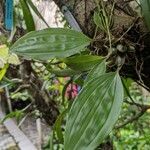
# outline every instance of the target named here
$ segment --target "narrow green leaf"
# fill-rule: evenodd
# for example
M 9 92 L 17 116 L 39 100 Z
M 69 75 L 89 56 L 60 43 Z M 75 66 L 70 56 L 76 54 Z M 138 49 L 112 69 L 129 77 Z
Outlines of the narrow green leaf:
M 33 17 L 29 8 L 27 4 L 26 0 L 20 0 L 21 5 L 23 12 L 25 23 L 28 31 L 31 32 L 29 31 L 34 31 L 35 30 L 35 26 L 34 22 Z
M 130 99 L 130 100 L 134 101 L 131 95 L 128 87 L 126 87 L 126 85 L 123 79 L 122 78 L 122 83 L 124 88 L 124 92 L 125 94 L 123 95 L 127 95 Z
M 24 114 L 25 113 L 21 110 L 16 110 L 12 112 L 11 112 L 5 116 L 1 121 L 0 119 L 0 124 L 3 123 L 4 123 L 4 121 L 10 118 L 14 118 L 14 117 L 19 120 L 21 116 L 22 117 Z
M 81 91 L 79 95 L 74 102 L 70 111 L 69 114 L 66 126 L 65 135 L 65 150 L 80 150 L 78 149 L 94 150 L 108 135 L 112 129 L 115 123 L 118 118 L 123 101 L 123 88 L 120 77 L 118 73 L 107 73 L 95 78 L 87 83 Z
M 95 22 L 96 26 L 101 28 L 102 26 L 102 21 L 100 17 L 98 12 L 95 11 L 94 14 L 93 18 L 94 20 L 94 24 Z
M 55 131 L 60 142 L 63 143 L 64 141 L 63 133 L 62 128 L 62 122 L 67 113 L 68 113 L 69 109 L 69 108 L 65 110 L 58 116 L 56 121 L 54 125 L 54 131 Z
M 104 23 L 105 24 L 103 15 L 102 14 L 95 11 L 94 14 L 93 18 L 94 20 L 94 24 L 95 22 L 96 26 L 100 28 L 101 30 L 106 31 L 105 27 Z
M 1 81 L 5 74 L 9 65 L 7 64 L 3 67 L 5 68 L 0 69 L 0 81 Z
M 54 150 L 54 144 L 53 142 L 54 138 L 54 134 L 52 130 L 51 132 L 49 141 L 50 143 L 50 150 Z
M 80 55 L 71 57 L 67 58 L 64 58 L 62 61 L 67 64 L 68 67 L 74 70 L 81 71 L 85 71 L 90 70 L 93 66 L 99 62 L 100 62 L 104 59 L 103 58 L 99 56 L 89 55 Z
M 85 83 L 89 81 L 94 78 L 98 77 L 106 72 L 106 61 L 105 60 L 103 61 L 102 62 L 95 65 L 92 70 L 91 70 L 86 78 Z
M 14 84 L 19 83 L 23 80 L 16 79 L 13 79 L 11 80 L 5 77 L 4 77 L 2 81 L 0 81 L 0 89 L 2 89 L 6 87 L 16 85 Z
M 150 0 L 140 0 L 141 7 L 142 9 L 142 13 L 145 20 L 147 26 L 150 31 Z
M 132 97 L 130 93 L 130 88 L 132 84 L 134 81 L 132 79 L 128 78 L 123 78 L 122 81 L 124 89 L 124 96 L 126 97 L 130 97 L 128 98 L 132 99 Z
M 63 70 L 57 69 L 49 69 L 48 71 L 54 74 L 58 77 L 68 77 L 76 75 L 81 73 L 82 72 L 78 72 L 70 69 L 61 69 Z
M 41 14 L 35 6 L 31 0 L 27 0 L 27 2 L 37 16 L 47 25 L 48 28 L 49 26 Z
M 37 59 L 42 60 L 47 60 L 53 58 L 61 58 L 68 57 L 72 55 L 80 52 L 84 50 L 84 48 L 90 44 L 91 41 L 92 40 L 80 32 L 74 31 L 74 30 L 59 28 L 54 28 L 52 29 L 46 29 L 38 31 L 34 31 L 27 34 L 23 37 L 18 40 L 10 49 L 11 51 L 27 58 Z

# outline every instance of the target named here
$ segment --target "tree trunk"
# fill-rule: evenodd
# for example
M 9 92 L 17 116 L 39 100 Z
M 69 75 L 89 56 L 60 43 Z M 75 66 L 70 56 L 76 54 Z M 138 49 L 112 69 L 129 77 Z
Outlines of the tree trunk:
M 118 44 L 122 44 L 127 50 L 124 54 L 119 52 L 114 56 L 113 57 L 113 63 L 115 63 L 116 59 L 114 59 L 118 57 L 118 55 L 125 58 L 125 62 L 120 72 L 122 76 L 127 77 L 129 77 L 138 82 L 142 85 L 148 90 L 150 91 L 150 70 L 149 66 L 150 58 L 150 50 L 149 52 L 150 44 L 150 34 L 148 34 L 147 29 L 144 24 L 142 18 L 138 17 L 138 15 L 130 6 L 131 2 L 129 1 L 119 0 L 115 0 L 115 6 L 113 16 L 114 24 L 113 22 L 113 27 L 111 28 L 111 32 L 113 40 L 118 39 L 124 34 L 124 36 L 119 40 L 115 43 L 113 43 L 112 47 L 116 47 Z M 95 26 L 93 22 L 93 14 L 96 9 L 96 5 L 95 0 L 54 0 L 54 1 L 58 6 L 61 10 L 63 5 L 67 6 L 74 17 L 78 23 L 83 32 L 84 33 L 92 38 L 94 34 L 95 30 Z M 101 31 L 97 34 L 96 38 L 100 40 L 93 43 L 90 47 L 91 51 L 94 53 L 97 48 L 99 56 L 100 55 L 106 55 L 106 51 L 108 51 L 104 46 L 104 44 L 108 43 L 104 34 L 103 35 Z M 111 8 L 113 4 L 113 0 L 108 0 L 110 1 L 105 2 L 107 8 Z M 109 70 L 113 70 L 116 68 L 111 66 L 110 65 Z

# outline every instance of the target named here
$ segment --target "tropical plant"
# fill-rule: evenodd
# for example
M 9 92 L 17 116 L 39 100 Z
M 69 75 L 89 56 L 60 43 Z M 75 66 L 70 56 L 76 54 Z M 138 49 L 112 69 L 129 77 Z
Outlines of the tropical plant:
M 45 68 L 52 73 L 60 77 L 70 77 L 71 79 L 64 87 L 62 95 L 63 99 L 62 105 L 64 106 L 64 110 L 58 117 L 55 123 L 54 128 L 60 141 L 64 144 L 64 150 L 81 150 L 93 150 L 101 144 L 110 133 L 119 117 L 123 105 L 123 101 L 140 107 L 143 113 L 150 109 L 149 105 L 134 102 L 132 97 L 130 94 L 127 83 L 124 77 L 125 76 L 122 71 L 127 59 L 126 56 L 135 53 L 135 47 L 131 45 L 135 41 L 131 39 L 128 45 L 121 42 L 124 37 L 131 29 L 135 24 L 131 25 L 124 34 L 119 37 L 115 36 L 112 30 L 115 23 L 114 15 L 115 7 L 115 2 L 111 3 L 111 7 L 104 2 L 96 0 L 95 3 L 95 11 L 92 20 L 96 27 L 93 38 L 89 37 L 81 32 L 66 28 L 50 28 L 38 31 L 35 31 L 34 23 L 30 11 L 24 17 L 28 32 L 31 31 L 19 39 L 9 47 L 9 56 L 6 60 L 15 55 L 15 61 L 18 61 L 17 55 L 22 57 L 22 59 L 37 61 L 44 64 Z M 66 100 L 64 95 L 71 81 L 80 84 L 81 89 L 78 95 L 72 103 Z M 150 19 L 148 14 L 150 5 L 148 0 L 141 1 L 141 5 L 143 14 L 148 27 Z M 29 10 L 29 5 L 40 17 L 39 13 L 30 0 L 29 1 L 21 0 L 22 9 L 24 14 Z M 101 52 L 96 53 L 91 50 L 99 40 L 99 32 L 102 32 L 104 40 L 101 44 L 103 53 Z M 9 60 L 1 64 L 1 80 L 4 75 L 9 64 Z M 61 126 L 62 120 L 67 113 L 66 125 L 64 134 L 64 138 Z M 141 78 L 140 72 L 137 73 L 141 84 L 148 89 L 143 83 L 145 84 Z M 55 66 L 60 69 L 55 69 L 52 65 L 57 65 Z M 129 97 L 129 101 L 126 101 L 125 97 Z M 134 78 L 136 81 L 137 75 L 134 75 Z

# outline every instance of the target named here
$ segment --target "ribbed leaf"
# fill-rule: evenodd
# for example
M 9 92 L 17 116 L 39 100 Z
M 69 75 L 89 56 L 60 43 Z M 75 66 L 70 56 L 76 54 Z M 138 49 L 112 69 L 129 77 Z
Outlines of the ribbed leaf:
M 10 48 L 11 50 L 19 55 L 24 56 L 28 58 L 36 59 L 45 60 L 57 57 L 58 58 L 62 58 L 67 57 L 80 52 L 84 50 L 85 46 L 89 45 L 91 40 L 88 37 L 81 33 L 73 30 L 67 29 L 58 28 L 54 28 L 52 29 L 46 29 L 39 31 L 34 31 L 29 33 L 20 39 Z
M 118 73 L 108 73 L 100 76 L 88 82 L 87 83 L 81 91 L 79 95 L 74 102 L 70 111 L 69 114 L 66 127 L 65 136 L 65 150 L 94 150 L 104 139 L 110 132 L 112 129 L 115 123 L 118 118 L 123 100 L 123 88 L 120 77 L 119 77 Z
M 92 70 L 91 70 L 86 78 L 85 82 L 87 82 L 94 78 L 98 77 L 106 72 L 106 61 L 105 60 L 103 61 L 102 62 L 95 65 Z
M 35 30 L 35 26 L 34 22 L 33 17 L 29 8 L 27 4 L 26 0 L 20 0 L 21 5 L 23 12 L 25 23 L 28 31 L 34 31 Z
M 150 31 L 150 0 L 140 0 L 140 2 L 142 9 L 142 13 L 145 20 L 146 24 Z
M 77 55 L 79 56 L 75 56 L 63 59 L 63 62 L 67 64 L 67 66 L 74 70 L 81 71 L 85 71 L 90 69 L 96 64 L 99 62 L 100 62 L 104 59 L 103 58 L 99 56 L 89 55 Z

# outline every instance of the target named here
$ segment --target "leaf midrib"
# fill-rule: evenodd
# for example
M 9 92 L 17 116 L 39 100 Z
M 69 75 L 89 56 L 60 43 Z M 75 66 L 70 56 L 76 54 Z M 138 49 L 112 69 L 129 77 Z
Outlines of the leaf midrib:
M 112 81 L 105 93 L 103 97 L 103 98 L 100 103 L 96 108 L 96 110 L 99 106 L 100 105 L 101 105 L 107 92 L 110 88 L 111 87 L 113 82 L 115 81 L 113 79 Z M 78 142 L 79 144 L 79 142 L 81 138 L 84 134 L 82 134 L 78 140 L 78 141 L 75 147 L 76 149 Z M 88 129 L 89 125 L 90 124 L 88 124 L 85 129 L 85 130 L 82 131 L 82 133 L 86 131 Z M 102 128 L 107 120 L 107 117 L 106 119 L 102 126 Z M 90 111 L 90 113 L 88 115 L 92 113 Z M 96 113 L 95 111 L 93 115 Z M 107 81 L 108 81 L 108 80 L 107 79 Z M 98 88 L 98 87 L 97 86 L 97 88 Z M 95 106 L 95 105 L 94 104 L 94 106 Z M 108 114 L 109 116 L 109 113 Z M 80 132 L 81 132 L 81 131 L 80 130 Z

